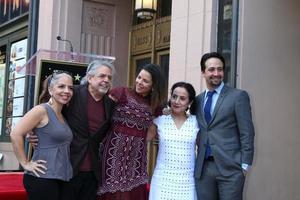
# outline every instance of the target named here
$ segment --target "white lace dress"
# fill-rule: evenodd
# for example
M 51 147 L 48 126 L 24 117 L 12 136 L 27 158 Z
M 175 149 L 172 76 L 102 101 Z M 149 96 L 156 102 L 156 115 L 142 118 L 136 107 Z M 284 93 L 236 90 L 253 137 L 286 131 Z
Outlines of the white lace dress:
M 196 194 L 194 178 L 195 153 L 196 137 L 199 130 L 195 115 L 189 116 L 180 129 L 177 129 L 175 123 L 170 115 L 164 116 L 157 117 L 154 121 L 158 128 L 159 142 L 159 147 L 157 161 L 153 176 L 151 182 L 150 193 L 149 200 L 197 200 Z

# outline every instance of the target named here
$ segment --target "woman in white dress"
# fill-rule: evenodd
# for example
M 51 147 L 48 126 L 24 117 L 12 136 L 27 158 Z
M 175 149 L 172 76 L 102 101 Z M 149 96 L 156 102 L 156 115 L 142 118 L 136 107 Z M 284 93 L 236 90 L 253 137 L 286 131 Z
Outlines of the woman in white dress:
M 171 97 L 169 101 L 169 105 L 171 109 L 171 115 L 164 115 L 154 119 L 154 125 L 148 130 L 148 140 L 150 140 L 158 134 L 159 142 L 159 147 L 156 165 L 151 182 L 149 200 L 197 200 L 193 173 L 194 175 L 196 137 L 199 130 L 196 118 L 194 115 L 189 115 L 186 113 L 195 97 L 195 90 L 191 84 L 184 82 L 176 82 L 171 89 Z

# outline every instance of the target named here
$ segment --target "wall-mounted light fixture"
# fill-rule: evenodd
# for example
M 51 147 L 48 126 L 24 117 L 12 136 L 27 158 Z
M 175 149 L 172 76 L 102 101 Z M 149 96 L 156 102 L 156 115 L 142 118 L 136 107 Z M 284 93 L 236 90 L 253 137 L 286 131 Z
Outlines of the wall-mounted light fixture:
M 152 19 L 157 9 L 157 0 L 135 0 L 135 12 L 137 13 L 137 17 L 143 19 Z

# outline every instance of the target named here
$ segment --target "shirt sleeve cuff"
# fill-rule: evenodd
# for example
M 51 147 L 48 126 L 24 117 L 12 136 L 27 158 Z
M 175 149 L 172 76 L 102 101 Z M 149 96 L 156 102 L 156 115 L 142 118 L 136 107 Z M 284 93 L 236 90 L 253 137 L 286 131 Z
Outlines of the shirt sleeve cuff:
M 249 170 L 251 166 L 245 163 L 242 163 L 241 167 L 246 171 L 248 171 Z

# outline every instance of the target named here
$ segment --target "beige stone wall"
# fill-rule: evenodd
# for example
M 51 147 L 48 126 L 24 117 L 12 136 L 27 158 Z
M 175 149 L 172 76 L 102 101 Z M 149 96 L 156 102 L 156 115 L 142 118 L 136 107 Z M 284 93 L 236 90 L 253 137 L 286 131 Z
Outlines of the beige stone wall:
M 177 0 L 172 2 L 172 16 L 171 27 L 170 68 L 169 75 L 170 73 L 169 86 L 171 87 L 173 83 L 182 80 L 189 80 L 194 86 L 198 93 L 204 89 L 205 85 L 203 80 L 201 77 L 201 71 L 199 66 L 200 58 L 203 53 L 208 51 L 215 46 L 215 31 L 216 23 L 215 18 L 217 14 L 217 10 L 215 5 L 215 1 L 209 0 L 200 1 L 198 0 L 191 0 L 181 1 Z
M 45 49 L 69 51 L 69 45 L 66 43 L 57 41 L 55 36 L 59 35 L 63 38 L 70 40 L 73 44 L 75 52 L 85 53 L 90 54 L 112 56 L 116 57 L 115 65 L 117 70 L 117 76 L 114 81 L 114 85 L 126 85 L 128 77 L 123 75 L 128 73 L 128 47 L 129 33 L 131 22 L 131 0 L 96 0 L 92 1 L 82 0 L 60 0 L 56 1 L 50 0 L 41 0 L 40 5 L 38 49 Z
M 300 66 L 299 68 L 300 49 L 300 41 L 299 37 L 300 33 L 300 2 L 297 0 L 289 0 L 283 1 L 275 0 L 254 0 L 250 1 L 244 0 L 240 2 L 240 41 L 238 51 L 238 86 L 249 91 L 252 99 L 254 122 L 255 122 L 256 134 L 255 142 L 256 146 L 254 165 L 248 177 L 246 190 L 245 193 L 246 199 L 283 200 L 292 200 L 300 199 L 299 181 L 300 177 L 300 172 L 297 167 L 300 163 L 299 149 L 300 133 L 300 122 L 299 118 L 300 108 L 298 105 L 300 101 L 299 84 Z
M 292 200 L 300 199 L 299 181 L 300 173 L 297 166 L 300 164 L 299 147 L 300 136 L 299 132 L 300 128 L 299 117 L 300 109 L 298 105 L 300 101 L 299 84 L 300 69 L 299 65 L 300 51 L 300 25 L 300 2 L 296 0 L 281 1 L 277 0 L 240 0 L 239 15 L 239 22 L 237 78 L 237 87 L 247 90 L 250 94 L 256 133 L 255 142 L 255 154 L 253 167 L 247 176 L 244 195 L 246 200 Z M 205 52 L 216 49 L 216 13 L 217 3 L 212 0 L 190 0 L 184 1 L 174 0 L 172 7 L 170 75 L 169 85 L 180 80 L 192 82 L 198 92 L 202 91 L 205 87 L 200 71 L 199 62 L 201 55 Z

